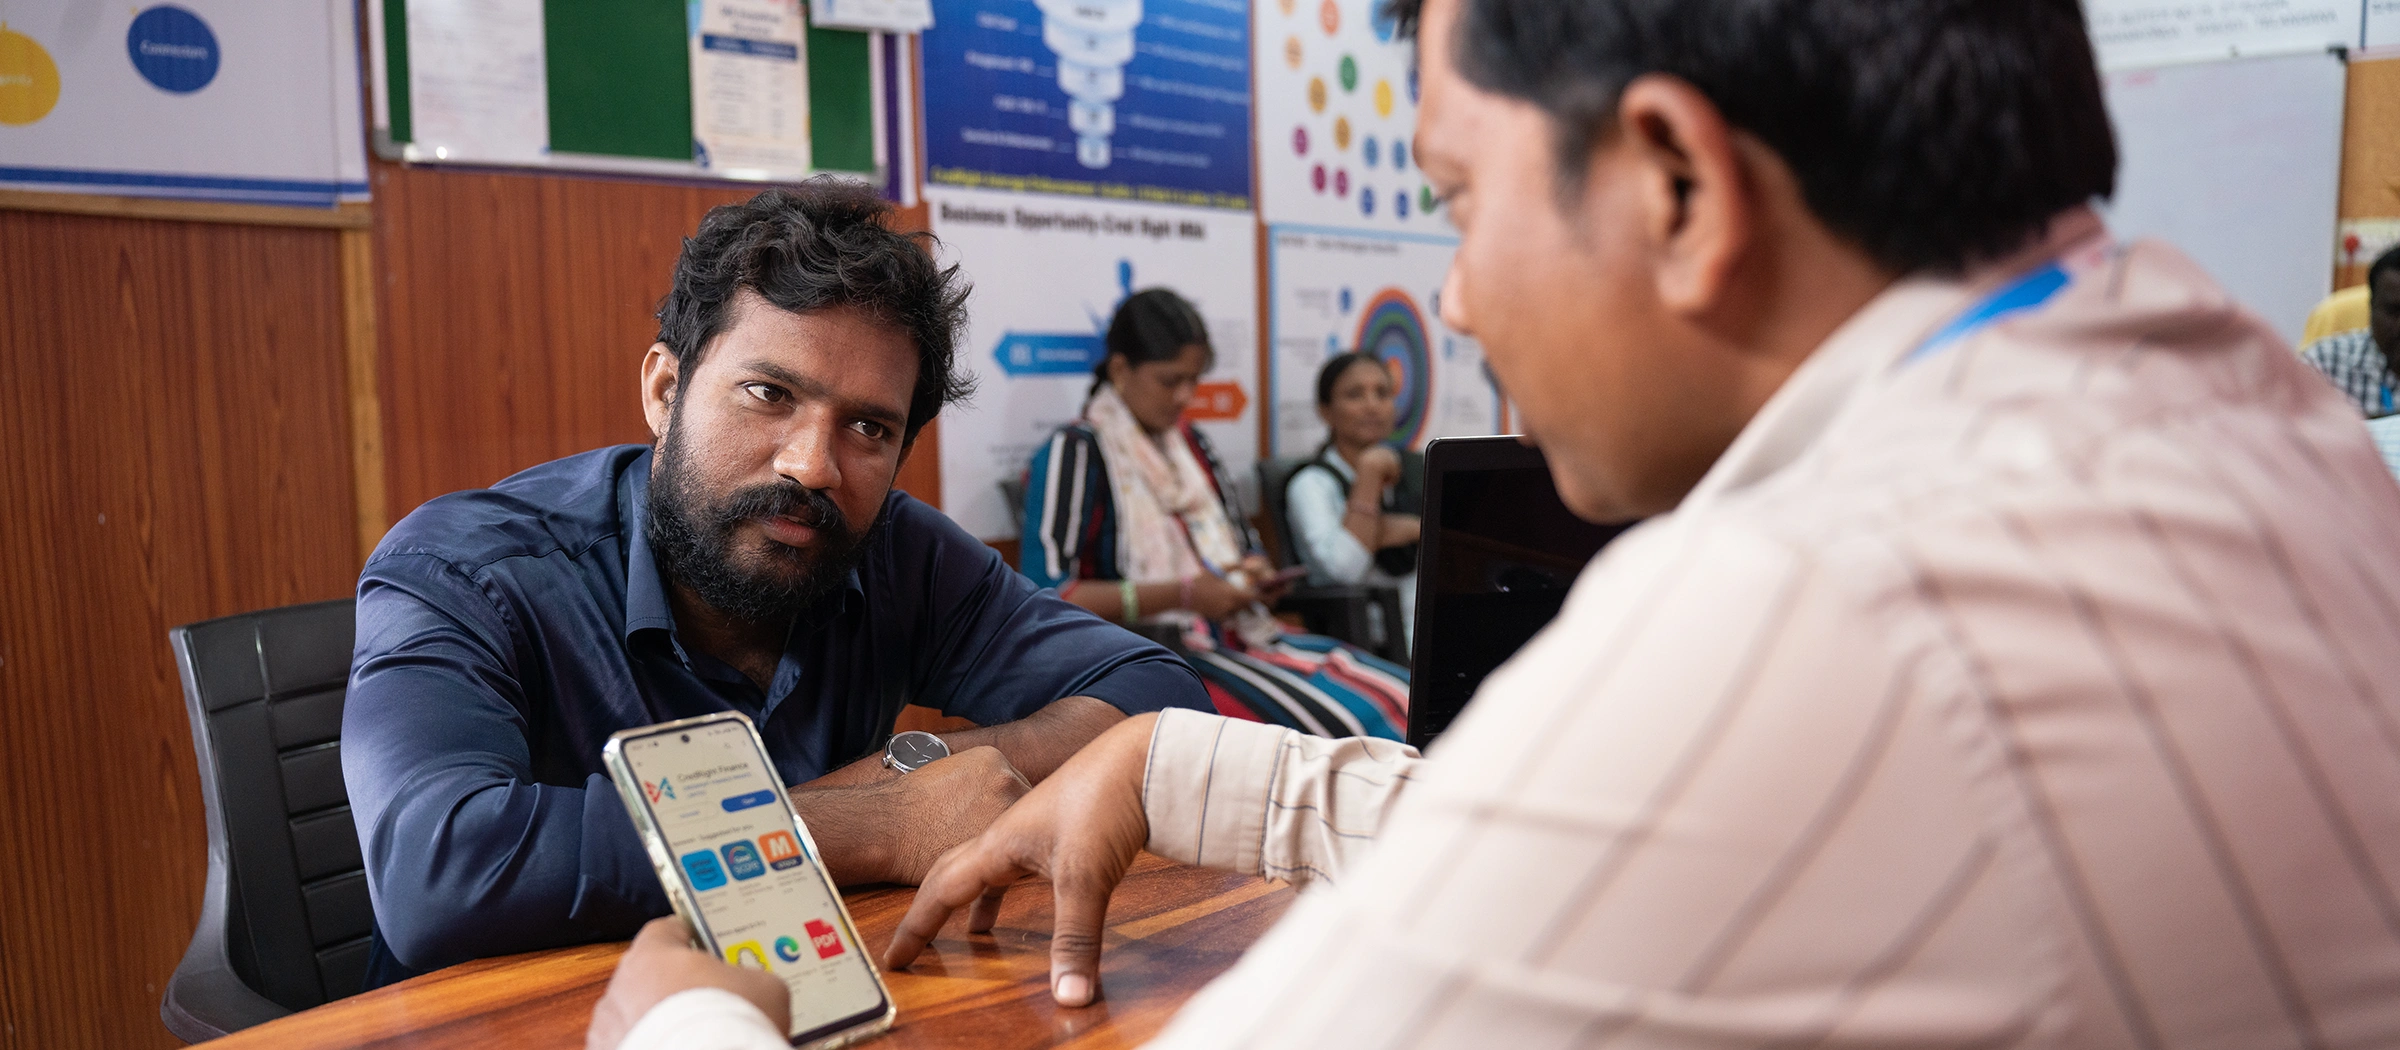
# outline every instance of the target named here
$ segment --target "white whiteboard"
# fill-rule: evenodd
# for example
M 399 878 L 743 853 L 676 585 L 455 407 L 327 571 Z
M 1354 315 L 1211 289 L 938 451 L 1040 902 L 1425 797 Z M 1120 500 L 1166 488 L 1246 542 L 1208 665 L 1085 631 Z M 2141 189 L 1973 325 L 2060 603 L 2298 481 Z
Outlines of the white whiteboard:
M 84 0 L 6 0 L 6 30 L 31 42 L 13 41 L 7 62 L 26 69 L 0 69 L 0 80 L 22 84 L 29 71 L 44 82 L 42 98 L 28 107 L 20 97 L 0 115 L 0 187 L 329 207 L 342 199 L 365 199 L 367 179 L 355 17 L 351 4 L 311 0 L 181 0 L 120 5 Z
M 2117 196 L 2106 212 L 2118 238 L 2157 237 L 2181 247 L 2288 340 L 2297 341 L 2308 313 L 2330 290 L 2336 230 L 2346 79 L 2344 62 L 2331 54 L 2304 54 L 2119 71 L 2107 75 L 2107 97 L 2123 156 Z

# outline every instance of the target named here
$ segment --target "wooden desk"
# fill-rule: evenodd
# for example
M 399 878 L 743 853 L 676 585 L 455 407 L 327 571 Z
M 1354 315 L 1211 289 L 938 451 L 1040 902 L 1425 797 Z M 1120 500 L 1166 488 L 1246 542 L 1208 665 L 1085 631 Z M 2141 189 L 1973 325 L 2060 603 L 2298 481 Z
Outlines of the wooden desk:
M 1154 1035 L 1189 995 L 1229 966 L 1289 906 L 1291 889 L 1250 877 L 1174 865 L 1145 853 L 1112 899 L 1102 972 L 1104 999 L 1085 1009 L 1060 1009 L 1048 995 L 1048 948 L 1051 908 L 1047 884 L 1030 883 L 1012 891 L 991 937 L 968 937 L 963 910 L 908 972 L 885 974 L 900 1011 L 893 1031 L 868 1045 L 876 1050 L 939 1047 L 1009 1050 L 1069 1046 L 1094 1050 L 1134 1046 Z M 607 943 L 468 963 L 283 1018 L 207 1044 L 214 1050 L 317 1050 L 321 1048 L 581 1050 L 589 1016 L 625 946 Z M 879 889 L 847 894 L 848 904 L 870 951 L 881 952 L 908 907 L 913 890 Z

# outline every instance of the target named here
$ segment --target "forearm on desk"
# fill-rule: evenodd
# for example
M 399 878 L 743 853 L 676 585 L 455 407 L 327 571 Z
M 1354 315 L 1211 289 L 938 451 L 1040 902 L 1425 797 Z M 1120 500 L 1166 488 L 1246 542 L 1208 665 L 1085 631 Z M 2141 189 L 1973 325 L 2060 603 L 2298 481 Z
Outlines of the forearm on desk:
M 1086 744 L 1127 717 L 1125 713 L 1105 701 L 1089 696 L 1070 696 L 1054 702 L 1019 721 L 940 734 L 953 753 L 988 745 L 1000 751 L 1029 783 L 1039 784 Z
M 1153 731 L 1143 786 L 1144 810 L 1150 826 L 1149 850 L 1174 860 L 1302 883 L 1322 878 L 1333 880 L 1370 846 L 1422 760 L 1414 750 L 1393 742 L 1360 738 L 1333 740 L 1308 736 L 1289 730 L 1186 711 L 1163 711 Z

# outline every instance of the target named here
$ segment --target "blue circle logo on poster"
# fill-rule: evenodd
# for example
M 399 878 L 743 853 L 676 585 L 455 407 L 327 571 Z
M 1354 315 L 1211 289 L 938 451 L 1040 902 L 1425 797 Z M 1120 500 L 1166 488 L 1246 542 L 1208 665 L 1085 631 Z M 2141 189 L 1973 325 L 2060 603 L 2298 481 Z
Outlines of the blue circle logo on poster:
M 127 36 L 127 46 L 133 66 L 146 79 L 163 90 L 188 94 L 207 86 L 217 74 L 221 58 L 218 42 L 206 23 L 190 11 L 173 5 L 158 5 L 140 13 L 133 21 Z

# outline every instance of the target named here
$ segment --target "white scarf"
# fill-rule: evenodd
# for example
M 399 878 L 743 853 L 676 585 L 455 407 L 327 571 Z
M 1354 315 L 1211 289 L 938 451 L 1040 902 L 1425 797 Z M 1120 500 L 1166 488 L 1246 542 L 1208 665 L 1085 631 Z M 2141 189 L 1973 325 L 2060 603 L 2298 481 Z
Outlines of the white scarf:
M 1085 407 L 1085 419 L 1097 436 L 1110 481 L 1118 518 L 1120 566 L 1126 578 L 1137 583 L 1178 582 L 1204 572 L 1221 576 L 1237 567 L 1245 553 L 1207 470 L 1177 430 L 1155 437 L 1142 428 L 1113 386 L 1102 386 Z M 1271 617 L 1256 605 L 1233 616 L 1234 626 L 1246 639 L 1261 645 L 1280 633 Z M 1186 610 L 1177 610 L 1144 619 L 1184 622 L 1197 618 Z

